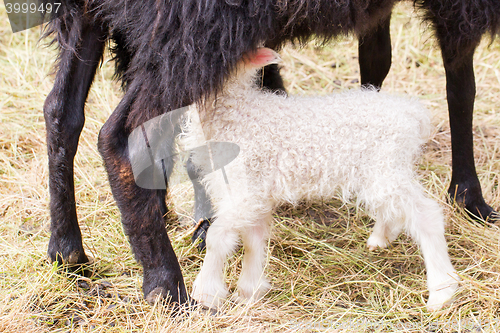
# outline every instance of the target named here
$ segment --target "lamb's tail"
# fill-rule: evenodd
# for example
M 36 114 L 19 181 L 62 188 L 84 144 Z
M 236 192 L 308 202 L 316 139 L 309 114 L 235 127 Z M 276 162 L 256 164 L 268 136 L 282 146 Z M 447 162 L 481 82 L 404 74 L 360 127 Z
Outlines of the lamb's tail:
M 370 92 L 379 98 L 381 94 L 387 99 L 388 103 L 392 103 L 391 108 L 399 114 L 403 112 L 405 117 L 409 119 L 413 119 L 418 122 L 419 130 L 419 137 L 425 142 L 429 140 L 433 132 L 433 128 L 431 124 L 431 115 L 429 110 L 422 104 L 418 98 L 414 97 L 410 98 L 404 95 L 399 95 L 389 94 L 382 92 L 378 92 L 378 88 L 371 85 L 361 87 L 361 90 L 365 93 Z M 352 93 L 358 94 L 357 90 L 352 90 Z M 412 126 L 412 131 L 414 134 L 414 129 Z
M 424 141 L 428 141 L 430 139 L 433 132 L 433 127 L 431 123 L 431 116 L 430 112 L 427 108 L 423 106 L 421 102 L 416 99 L 412 101 L 414 103 L 417 110 L 414 114 L 417 119 L 419 123 L 420 132 L 420 136 Z

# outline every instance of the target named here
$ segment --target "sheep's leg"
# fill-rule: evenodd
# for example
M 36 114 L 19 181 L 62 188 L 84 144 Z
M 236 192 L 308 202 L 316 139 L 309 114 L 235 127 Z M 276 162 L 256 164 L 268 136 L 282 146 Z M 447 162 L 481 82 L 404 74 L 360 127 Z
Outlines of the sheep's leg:
M 484 200 L 479 180 L 476 173 L 473 148 L 473 135 L 472 131 L 473 121 L 473 111 L 475 95 L 475 81 L 473 67 L 473 51 L 463 56 L 458 63 L 449 58 L 443 50 L 443 56 L 447 82 L 447 95 L 451 133 L 452 155 L 452 178 L 448 192 L 451 200 L 464 205 L 464 206 L 473 218 L 487 219 L 491 222 L 498 220 L 498 215 Z
M 411 199 L 414 202 L 401 203 L 406 206 L 406 229 L 413 239 L 418 243 L 424 259 L 427 272 L 427 283 L 429 291 L 429 298 L 427 304 L 428 311 L 438 310 L 448 302 L 452 297 L 458 286 L 459 279 L 450 261 L 448 254 L 446 241 L 444 235 L 444 220 L 441 207 L 435 201 L 425 197 L 423 191 L 419 186 L 415 185 L 408 193 L 412 193 Z
M 270 221 L 272 217 L 269 215 L 261 219 L 255 224 L 245 229 L 242 233 L 242 237 L 244 252 L 242 263 L 242 269 L 238 284 L 238 288 L 240 300 L 258 300 L 270 289 L 270 285 L 265 276 L 264 270 L 265 266 L 267 249 L 267 241 L 269 237 Z
M 213 210 L 210 198 L 206 192 L 205 187 L 200 183 L 201 177 L 191 159 L 189 158 L 186 165 L 187 171 L 193 185 L 194 191 L 194 217 L 195 223 L 200 223 L 194 232 L 192 238 L 193 243 L 200 241 L 197 247 L 200 252 L 206 248 L 206 234 L 213 216 Z
M 390 21 L 390 15 L 375 28 L 362 36 L 358 38 L 359 65 L 360 67 L 361 82 L 362 86 L 372 85 L 380 89 L 385 78 L 390 70 L 391 64 L 391 54 Z
M 202 304 L 210 308 L 215 308 L 219 307 L 228 294 L 227 286 L 224 281 L 224 265 L 228 256 L 234 253 L 238 242 L 239 234 L 237 229 L 233 228 L 232 223 L 232 219 L 220 216 L 222 217 L 217 217 L 208 230 L 206 237 L 206 245 L 207 245 L 205 258 L 201 269 L 193 284 L 192 298 Z
M 422 5 L 427 12 L 425 16 L 430 18 L 434 26 L 441 50 L 446 76 L 446 89 L 451 133 L 452 155 L 452 178 L 448 191 L 450 200 L 463 205 L 472 218 L 486 220 L 493 222 L 498 221 L 498 215 L 484 200 L 479 180 L 476 173 L 473 148 L 473 113 L 476 89 L 473 65 L 473 54 L 482 37 L 484 31 L 465 30 L 461 31 L 462 25 L 470 27 L 470 22 L 460 22 L 461 16 L 450 20 L 451 14 L 456 11 L 456 2 L 450 1 L 425 1 Z M 476 29 L 481 29 L 481 25 L 477 25 Z M 477 13 L 470 13 L 471 18 Z
M 383 220 L 377 219 L 374 226 L 372 233 L 369 238 L 367 242 L 367 246 L 370 251 L 372 251 L 378 248 L 385 248 L 399 236 L 403 229 L 403 224 L 401 223 L 396 224 L 394 223 L 389 224 Z
M 99 23 L 91 24 L 83 21 L 73 20 L 59 25 L 62 33 L 58 38 L 67 45 L 60 47 L 60 59 L 53 89 L 48 95 L 44 105 L 44 114 L 47 131 L 47 140 L 49 163 L 49 185 L 50 193 L 51 235 L 48 247 L 48 256 L 51 261 L 73 265 L 84 263 L 88 261 L 83 248 L 81 234 L 77 219 L 76 207 L 75 202 L 73 165 L 80 134 L 84 124 L 84 105 L 98 65 L 103 53 L 106 36 Z
M 391 195 L 381 200 L 372 213 L 378 218 L 374 230 L 375 237 L 395 237 L 403 227 L 418 244 L 424 259 L 427 272 L 427 282 L 429 293 L 427 305 L 428 310 L 438 310 L 451 299 L 458 286 L 459 279 L 449 259 L 446 241 L 444 235 L 444 219 L 441 208 L 437 202 L 426 197 L 421 186 L 412 182 L 407 182 L 403 179 L 393 178 L 380 183 L 388 184 L 388 189 L 377 189 L 382 192 L 392 193 Z M 373 188 L 373 196 L 368 193 L 368 197 L 376 197 L 377 188 Z
M 99 137 L 98 147 L 104 161 L 109 177 L 109 182 L 117 205 L 120 209 L 124 230 L 129 240 L 136 258 L 143 265 L 143 290 L 146 300 L 151 303 L 159 296 L 165 297 L 170 296 L 172 302 L 185 303 L 189 298 L 184 283 L 180 267 L 165 228 L 165 216 L 167 212 L 165 201 L 166 191 L 145 189 L 138 186 L 135 181 L 129 156 L 128 137 L 132 130 L 127 123 L 130 116 L 134 111 L 154 110 L 145 103 L 150 102 L 154 104 L 147 87 L 141 86 L 146 80 L 139 78 L 132 82 L 122 100 L 101 130 Z M 170 175 L 171 161 L 166 161 L 164 172 Z

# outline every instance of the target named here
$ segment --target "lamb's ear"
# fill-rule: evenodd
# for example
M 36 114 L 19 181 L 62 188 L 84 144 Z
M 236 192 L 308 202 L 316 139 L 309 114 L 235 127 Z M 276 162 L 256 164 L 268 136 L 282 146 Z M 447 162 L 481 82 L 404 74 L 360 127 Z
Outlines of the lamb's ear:
M 268 48 L 258 48 L 256 52 L 249 55 L 247 65 L 256 68 L 260 68 L 266 66 L 270 64 L 275 64 L 281 61 L 280 55 L 273 50 Z

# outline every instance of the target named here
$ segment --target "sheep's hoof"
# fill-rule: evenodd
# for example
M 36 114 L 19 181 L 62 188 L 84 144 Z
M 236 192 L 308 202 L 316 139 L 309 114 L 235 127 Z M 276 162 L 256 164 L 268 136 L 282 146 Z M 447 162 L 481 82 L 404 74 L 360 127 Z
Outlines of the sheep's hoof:
M 226 292 L 215 292 L 214 294 L 206 292 L 201 292 L 193 289 L 193 293 L 192 291 L 191 297 L 200 304 L 209 309 L 213 309 L 215 310 L 221 307 L 224 302 L 226 298 L 228 293 Z
M 59 253 L 55 255 L 49 253 L 48 258 L 51 263 L 57 263 L 58 268 L 62 270 L 66 270 L 74 274 L 78 274 L 87 277 L 91 277 L 93 273 L 93 269 L 94 259 L 85 255 L 78 251 L 72 251 L 68 256 L 64 257 Z
M 76 268 L 83 265 L 89 264 L 89 260 L 81 244 L 81 239 L 78 235 L 66 234 L 63 236 L 58 236 L 54 234 L 50 237 L 48 248 L 48 257 L 51 263 L 56 262 L 58 265 Z
M 487 222 L 496 224 L 500 222 L 500 214 L 496 211 L 484 201 L 479 183 L 472 182 L 474 185 L 465 186 L 463 181 L 463 183 L 450 184 L 448 191 L 449 201 L 456 204 L 460 207 L 464 208 L 469 217 L 479 222 Z
M 146 295 L 145 300 L 146 300 L 148 304 L 153 305 L 159 300 L 157 299 L 162 299 L 166 297 L 168 293 L 166 291 L 163 287 L 156 287 L 150 292 Z
M 262 298 L 271 288 L 271 284 L 266 280 L 260 280 L 255 289 L 255 284 L 248 284 L 247 286 L 243 286 L 241 282 L 238 285 L 238 293 L 235 299 L 238 303 L 245 303 L 250 304 L 254 303 Z
M 440 289 L 435 290 L 431 290 L 429 294 L 429 298 L 426 305 L 427 311 L 430 312 L 437 311 L 451 303 L 453 296 L 458 287 L 458 281 Z
M 191 294 L 191 297 L 200 304 L 208 308 L 213 309 L 217 309 L 221 307 L 225 299 L 227 298 L 228 292 L 223 283 L 221 284 L 214 281 L 211 283 L 202 282 L 202 280 L 209 280 L 207 279 L 202 279 L 199 274 L 193 284 L 193 290 Z
M 367 242 L 367 246 L 370 251 L 373 251 L 377 249 L 377 248 L 381 248 L 383 249 L 388 247 L 388 243 L 386 238 L 385 237 L 381 237 L 378 235 L 372 233 Z
M 211 223 L 211 219 L 200 219 L 200 220 L 195 227 L 195 231 L 193 232 L 192 239 L 192 243 L 200 242 L 197 245 L 198 251 L 201 252 L 206 248 L 206 234 Z

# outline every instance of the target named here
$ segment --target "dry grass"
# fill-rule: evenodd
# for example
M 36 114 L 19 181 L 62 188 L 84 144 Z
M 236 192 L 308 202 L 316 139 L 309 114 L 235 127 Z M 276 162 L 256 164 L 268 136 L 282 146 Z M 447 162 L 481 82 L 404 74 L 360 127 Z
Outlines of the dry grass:
M 75 176 L 78 213 L 87 253 L 95 258 L 90 279 L 59 271 L 45 258 L 49 231 L 47 168 L 42 108 L 44 99 L 51 89 L 53 77 L 49 75 L 55 52 L 37 45 L 38 28 L 12 35 L 3 6 L 0 11 L 0 131 L 0 300 L 0 332 L 92 332 L 227 331 L 236 332 L 263 331 L 416 332 L 495 332 L 500 330 L 500 296 L 499 227 L 474 224 L 445 202 L 446 187 L 450 180 L 450 139 L 445 98 L 445 80 L 440 54 L 431 35 L 407 6 L 400 6 L 392 24 L 393 64 L 383 90 L 419 96 L 432 111 L 436 129 L 419 169 L 426 188 L 445 208 L 448 224 L 447 235 L 452 261 L 463 278 L 460 289 L 453 304 L 439 313 L 427 314 L 424 307 L 427 296 L 423 261 L 415 244 L 403 235 L 397 239 L 391 249 L 369 253 L 365 245 L 372 223 L 363 211 L 334 202 L 282 208 L 275 217 L 275 232 L 270 244 L 268 270 L 273 287 L 263 300 L 250 308 L 228 302 L 223 314 L 213 315 L 197 310 L 173 319 L 166 305 L 149 306 L 143 301 L 141 293 L 141 268 L 134 260 L 120 224 L 119 212 L 114 204 L 96 145 L 97 132 L 122 96 L 116 83 L 111 81 L 113 64 L 105 62 L 98 73 L 89 97 L 86 122 L 76 160 Z M 475 119 L 475 137 L 477 167 L 486 200 L 495 207 L 500 207 L 499 172 L 500 100 L 500 47 L 498 41 L 489 46 L 486 40 L 476 52 L 477 97 Z M 303 49 L 288 48 L 282 52 L 285 82 L 292 93 L 328 93 L 335 89 L 358 86 L 357 44 L 351 37 L 325 47 L 308 46 Z M 203 258 L 190 243 L 188 235 L 192 204 L 189 184 L 183 183 L 172 189 L 172 197 L 180 222 L 173 222 L 169 232 L 188 286 L 192 284 Z M 229 283 L 233 288 L 241 260 L 238 255 L 227 269 Z

